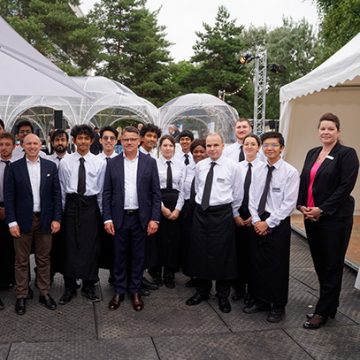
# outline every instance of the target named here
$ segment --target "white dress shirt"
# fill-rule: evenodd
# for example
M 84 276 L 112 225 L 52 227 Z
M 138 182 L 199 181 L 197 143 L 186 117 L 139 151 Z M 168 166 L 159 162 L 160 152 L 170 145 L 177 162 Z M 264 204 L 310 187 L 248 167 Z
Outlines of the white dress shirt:
M 4 191 L 3 187 L 4 183 L 4 173 L 6 165 L 7 164 L 1 161 L 0 162 L 0 202 L 3 202 L 4 200 Z M 9 159 L 7 159 L 11 162 L 18 160 L 13 157 L 13 156 Z M 1 156 L 0 155 L 0 160 L 5 160 L 1 158 Z
M 239 162 L 240 171 L 243 182 L 245 181 L 245 178 L 248 170 L 248 166 L 249 162 L 246 160 L 242 160 L 244 161 Z M 251 183 L 252 183 L 254 175 L 254 172 L 256 172 L 257 168 L 261 167 L 264 163 L 265 162 L 261 161 L 258 157 L 251 162 L 252 166 L 251 179 Z
M 146 155 L 150 155 L 152 158 L 157 159 L 157 152 L 156 148 L 153 149 L 149 152 L 141 146 L 140 145 L 139 150 L 140 152 Z
M 239 216 L 239 209 L 241 205 L 243 197 L 243 181 L 240 172 L 240 168 L 238 164 L 223 155 L 215 161 L 214 172 L 209 204 L 211 206 L 223 205 L 232 203 L 233 213 L 234 216 Z M 203 195 L 207 175 L 211 166 L 212 161 L 209 157 L 197 163 L 195 170 L 195 189 L 196 193 L 195 202 L 200 205 Z
M 175 157 L 169 160 L 171 161 L 172 179 L 172 188 L 179 191 L 177 203 L 175 208 L 181 212 L 184 202 L 183 189 L 183 184 L 185 177 L 185 173 L 186 167 L 185 165 L 175 161 Z M 167 160 L 161 154 L 159 159 L 157 159 L 157 164 L 159 176 L 160 186 L 161 189 L 166 189 L 167 181 L 167 167 L 168 169 Z
M 62 159 L 60 160 L 58 155 L 55 151 L 53 154 L 49 155 L 47 155 L 47 159 L 55 163 L 58 168 L 61 160 L 62 161 L 65 157 L 69 155 L 69 153 L 67 152 L 64 153 L 62 157 L 59 157 Z
M 134 210 L 139 208 L 137 190 L 137 174 L 139 154 L 138 152 L 137 156 L 131 160 L 126 157 L 124 152 L 124 210 Z
M 278 226 L 282 220 L 291 215 L 292 212 L 295 208 L 297 200 L 300 180 L 299 173 L 293 166 L 281 159 L 273 165 L 275 168 L 272 173 L 269 192 L 266 200 L 265 211 L 271 213 L 270 217 L 266 221 L 270 229 L 271 228 Z M 252 182 L 250 186 L 249 203 L 249 210 L 252 216 L 252 222 L 253 224 L 260 221 L 258 210 L 259 203 L 264 189 L 268 168 L 267 163 L 263 163 L 253 175 Z
M 86 174 L 86 189 L 85 196 L 95 196 L 96 194 L 100 210 L 102 210 L 102 193 L 106 166 L 106 162 L 105 162 L 90 152 L 88 152 L 84 157 L 85 161 L 84 163 Z M 79 160 L 81 156 L 78 152 L 67 155 L 60 163 L 59 168 L 59 177 L 62 194 L 62 203 L 64 208 L 65 206 L 66 193 L 77 193 L 78 179 L 78 171 L 80 162 Z
M 183 164 L 186 166 L 194 165 L 195 163 L 192 156 L 191 152 L 190 152 L 186 154 L 181 150 L 176 152 L 175 153 L 174 160 Z M 184 155 L 188 155 L 189 163 L 189 165 L 185 165 L 185 162 L 186 156 Z
M 195 176 L 195 172 L 196 164 L 194 163 L 185 167 L 185 178 L 183 184 L 183 192 L 184 200 L 188 200 L 190 199 L 191 191 L 191 185 L 193 180 Z
M 36 161 L 30 161 L 30 160 L 26 158 L 26 162 L 31 184 L 33 200 L 33 212 L 40 212 L 41 208 L 40 207 L 40 184 L 41 178 L 40 165 L 40 161 L 39 157 Z
M 107 155 L 103 152 L 102 152 L 97 155 L 96 156 L 100 159 L 106 162 L 106 159 L 109 158 L 113 158 L 119 155 L 115 152 L 115 149 L 110 156 Z
M 238 142 L 236 142 L 232 144 L 225 147 L 223 151 L 223 155 L 228 158 L 235 162 L 239 162 L 240 149 L 242 148 L 243 144 Z M 245 153 L 244 156 L 245 158 Z

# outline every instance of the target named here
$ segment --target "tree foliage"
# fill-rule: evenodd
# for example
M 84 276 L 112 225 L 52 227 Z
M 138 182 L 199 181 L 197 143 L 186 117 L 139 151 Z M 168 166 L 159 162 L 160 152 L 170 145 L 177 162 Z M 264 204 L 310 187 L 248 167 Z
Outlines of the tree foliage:
M 55 1 L 47 0 L 0 0 L 0 13 L 13 28 L 38 50 L 70 75 L 83 75 L 94 66 L 95 54 L 97 54 L 99 49 L 97 39 L 99 34 L 97 29 L 89 24 L 86 18 L 78 18 L 70 7 L 68 0 L 59 0 Z M 72 0 L 71 4 L 78 4 L 79 1 Z
M 146 0 L 101 0 L 89 14 L 90 21 L 101 30 L 101 40 L 102 50 L 99 54 L 98 59 L 97 74 L 116 80 L 129 87 L 139 95 L 159 105 L 170 99 L 176 88 L 172 82 L 168 66 L 171 60 L 168 48 L 170 44 L 165 38 L 164 27 L 157 24 L 157 12 L 150 12 L 145 6 Z

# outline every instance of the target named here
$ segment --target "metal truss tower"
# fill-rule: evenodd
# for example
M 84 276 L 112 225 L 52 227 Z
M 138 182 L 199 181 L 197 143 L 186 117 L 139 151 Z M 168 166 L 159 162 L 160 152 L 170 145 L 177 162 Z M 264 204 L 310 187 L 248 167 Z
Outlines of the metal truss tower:
M 266 103 L 267 79 L 267 50 L 262 48 L 258 48 L 256 52 L 255 59 L 255 64 L 253 81 L 254 89 L 254 110 L 253 129 L 254 133 L 260 135 L 265 131 L 265 125 Z

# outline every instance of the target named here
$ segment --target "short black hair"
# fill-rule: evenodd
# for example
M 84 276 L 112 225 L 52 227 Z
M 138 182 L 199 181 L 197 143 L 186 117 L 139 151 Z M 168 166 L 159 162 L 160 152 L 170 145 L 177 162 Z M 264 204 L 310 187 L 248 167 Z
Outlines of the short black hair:
M 144 137 L 146 133 L 151 132 L 156 134 L 158 138 L 160 138 L 162 133 L 161 129 L 157 126 L 153 124 L 149 123 L 145 124 L 144 125 L 140 131 L 140 136 L 143 137 Z
M 191 140 L 192 141 L 194 140 L 194 136 L 192 132 L 189 130 L 183 130 L 183 132 L 182 130 L 178 136 L 179 141 L 182 137 L 189 137 Z
M 262 143 L 266 140 L 271 138 L 278 139 L 280 145 L 283 146 L 285 145 L 285 142 L 283 136 L 280 132 L 272 131 L 271 132 L 267 132 L 261 135 L 261 141 Z
M 69 137 L 68 133 L 64 130 L 60 129 L 56 129 L 56 130 L 52 132 L 51 137 L 51 142 L 54 142 L 55 138 L 58 137 L 63 134 L 65 135 L 67 141 L 69 141 Z
M 75 125 L 71 130 L 71 135 L 75 140 L 78 135 L 87 135 L 92 139 L 94 139 L 95 135 L 94 131 L 89 125 L 85 124 L 80 124 L 82 125 Z
M 113 133 L 115 136 L 117 140 L 118 138 L 119 133 L 114 127 L 110 126 L 106 126 L 102 127 L 99 133 L 100 134 L 100 138 L 102 138 L 103 134 L 105 131 L 109 131 Z
M 32 124 L 29 120 L 23 120 L 19 122 L 16 126 L 16 134 L 19 134 L 20 128 L 25 126 L 29 126 L 31 128 L 31 132 L 34 133 L 34 128 Z
M 0 119 L 0 126 L 4 129 L 5 129 L 5 125 L 2 119 Z
M 205 139 L 195 139 L 191 144 L 190 148 L 190 152 L 193 153 L 193 152 L 197 146 L 201 146 L 202 147 L 206 150 L 206 143 Z

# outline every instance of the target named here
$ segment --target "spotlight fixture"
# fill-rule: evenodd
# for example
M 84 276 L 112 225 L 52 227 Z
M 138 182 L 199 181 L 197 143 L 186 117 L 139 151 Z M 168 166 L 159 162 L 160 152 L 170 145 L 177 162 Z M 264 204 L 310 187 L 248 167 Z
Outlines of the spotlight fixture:
M 239 60 L 240 64 L 244 65 L 250 63 L 254 58 L 254 56 L 252 54 L 248 53 L 245 54 L 240 56 Z

